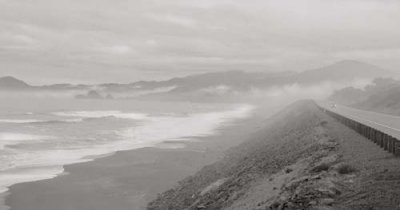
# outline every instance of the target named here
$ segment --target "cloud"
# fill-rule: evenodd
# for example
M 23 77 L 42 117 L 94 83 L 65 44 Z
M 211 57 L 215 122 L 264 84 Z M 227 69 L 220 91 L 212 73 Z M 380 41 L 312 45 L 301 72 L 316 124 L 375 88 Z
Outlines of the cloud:
M 28 48 L 35 44 L 35 40 L 31 37 L 27 35 L 21 34 L 17 34 L 7 33 L 8 32 L 0 34 L 0 42 L 6 43 L 0 46 L 0 48 L 4 50 L 13 50 L 19 49 Z
M 114 45 L 112 46 L 103 48 L 102 51 L 106 53 L 108 53 L 120 55 L 127 54 L 131 52 L 132 50 L 130 46 L 124 45 Z
M 93 75 L 110 75 L 109 79 L 115 81 L 125 81 L 131 78 L 146 79 L 160 79 L 177 75 L 203 71 L 218 71 L 236 69 L 252 71 L 271 70 L 299 70 L 322 65 L 349 57 L 395 69 L 400 67 L 400 60 L 397 53 L 391 54 L 392 49 L 400 49 L 400 30 L 398 26 L 400 2 L 393 0 L 350 0 L 346 1 L 306 0 L 252 0 L 248 1 L 236 0 L 167 0 L 57 0 L 22 0 L 18 1 L 0 0 L 0 62 L 8 68 L 0 70 L 0 74 L 16 73 L 35 79 L 42 77 L 55 78 L 59 74 L 60 79 L 66 76 L 64 71 L 71 71 L 70 80 L 91 80 L 95 83 L 103 78 L 93 78 Z M 23 70 L 22 66 L 32 66 L 27 70 Z
M 170 14 L 162 15 L 157 15 L 151 14 L 153 15 L 148 15 L 149 18 L 162 23 L 169 23 L 177 25 L 184 27 L 195 27 L 196 25 L 196 21 L 193 19 L 186 17 L 182 16 L 178 16 Z
M 357 88 L 362 89 L 369 85 L 373 83 L 372 79 L 354 79 L 353 81 L 345 82 L 333 82 L 329 81 L 318 83 L 320 84 L 308 85 L 307 86 L 296 84 L 297 83 L 282 86 L 278 86 L 266 89 L 253 88 L 250 92 L 245 95 L 247 97 L 251 97 L 271 101 L 284 101 L 288 102 L 303 99 L 308 99 L 323 100 L 327 98 L 337 90 L 347 87 L 353 87 Z

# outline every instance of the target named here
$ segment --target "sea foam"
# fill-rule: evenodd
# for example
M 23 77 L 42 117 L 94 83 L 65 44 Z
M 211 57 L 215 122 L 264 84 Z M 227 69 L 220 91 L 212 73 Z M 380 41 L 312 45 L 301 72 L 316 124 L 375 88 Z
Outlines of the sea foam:
M 151 116 L 146 114 L 134 113 L 125 113 L 118 111 L 85 111 L 63 112 L 53 113 L 54 115 L 68 117 L 96 118 L 100 118 L 112 116 L 124 119 L 130 119 L 141 120 L 135 126 L 114 131 L 119 138 L 100 143 L 94 144 L 82 145 L 78 143 L 75 146 L 51 148 L 29 151 L 25 150 L 23 151 L 11 150 L 12 154 L 6 159 L 9 164 L 0 168 L 0 191 L 6 191 L 9 186 L 17 183 L 34 181 L 52 178 L 62 173 L 64 165 L 90 161 L 98 157 L 111 154 L 117 151 L 131 150 L 144 147 L 155 146 L 169 140 L 177 140 L 184 141 L 192 139 L 194 137 L 202 137 L 215 134 L 221 125 L 227 125 L 235 119 L 248 117 L 251 113 L 254 107 L 249 105 L 242 105 L 227 111 L 195 113 L 184 115 L 174 115 L 170 116 L 166 115 Z M 0 133 L 0 149 L 4 148 L 4 145 L 16 144 L 28 141 L 37 141 L 52 138 L 47 136 L 39 136 L 26 134 L 8 133 Z
M 47 136 L 33 135 L 29 134 L 15 133 L 0 133 L 0 149 L 4 149 L 5 146 L 10 145 L 16 145 L 25 142 L 33 141 L 37 141 L 49 139 L 53 138 L 54 137 Z
M 126 113 L 119 111 L 114 111 L 110 110 L 112 111 L 75 111 L 61 112 L 57 112 L 53 113 L 54 115 L 66 117 L 72 117 L 91 118 L 96 118 L 113 117 L 125 119 L 129 119 L 140 120 L 146 118 L 147 116 L 146 114 L 138 113 Z
M 30 123 L 42 122 L 42 120 L 32 119 L 0 119 L 0 123 L 13 123 L 17 124 Z
M 201 137 L 213 135 L 219 127 L 234 119 L 238 119 L 248 117 L 254 107 L 250 105 L 242 105 L 232 110 L 219 112 L 197 113 L 179 117 L 180 116 L 171 116 L 149 117 L 145 123 L 122 131 L 117 133 L 128 140 L 135 140 L 134 143 L 139 144 L 141 143 L 148 146 L 153 146 L 156 144 L 169 140 L 181 140 L 179 141 L 189 140 L 195 137 Z M 128 144 L 132 141 L 125 141 Z
M 84 119 L 82 118 L 75 118 L 77 119 L 72 119 L 54 120 L 47 120 L 29 119 L 0 119 L 0 123 L 15 124 L 33 124 L 38 123 L 36 124 L 43 123 L 41 124 L 48 123 L 75 123 L 84 121 Z

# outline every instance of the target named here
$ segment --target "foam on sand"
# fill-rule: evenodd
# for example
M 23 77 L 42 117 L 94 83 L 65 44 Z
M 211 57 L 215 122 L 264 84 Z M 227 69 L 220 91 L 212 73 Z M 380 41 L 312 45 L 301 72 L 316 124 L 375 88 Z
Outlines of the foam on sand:
M 17 170 L 13 170 L 5 172 L 1 172 L 0 181 L 0 193 L 3 193 L 7 191 L 9 186 L 16 183 L 20 183 L 36 181 L 47 179 L 50 179 L 56 177 L 58 173 L 59 174 L 63 172 L 63 166 L 59 166 L 57 167 L 32 168 Z

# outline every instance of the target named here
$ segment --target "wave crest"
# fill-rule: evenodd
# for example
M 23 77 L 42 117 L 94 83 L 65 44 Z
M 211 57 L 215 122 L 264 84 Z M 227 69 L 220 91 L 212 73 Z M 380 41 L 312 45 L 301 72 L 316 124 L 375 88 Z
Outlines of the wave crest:
M 142 113 L 136 113 L 130 112 L 132 113 L 126 113 L 119 111 L 70 111 L 66 112 L 58 112 L 52 113 L 57 116 L 68 117 L 72 117 L 91 118 L 97 118 L 112 117 L 124 119 L 129 119 L 140 120 L 144 119 L 148 116 L 147 115 Z

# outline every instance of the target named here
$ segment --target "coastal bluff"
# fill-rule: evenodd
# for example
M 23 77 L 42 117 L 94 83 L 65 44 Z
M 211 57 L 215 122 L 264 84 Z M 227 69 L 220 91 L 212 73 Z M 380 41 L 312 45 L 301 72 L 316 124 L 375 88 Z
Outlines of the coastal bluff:
M 229 149 L 223 158 L 216 162 L 203 168 L 195 174 L 182 180 L 173 188 L 160 194 L 156 199 L 149 203 L 147 209 L 151 210 L 162 209 L 233 209 L 237 210 L 258 209 L 384 209 L 396 209 L 400 202 L 400 171 L 399 166 L 400 160 L 393 155 L 376 146 L 372 141 L 366 141 L 364 137 L 319 109 L 314 101 L 305 100 L 294 103 L 272 117 L 255 133 L 240 145 Z

